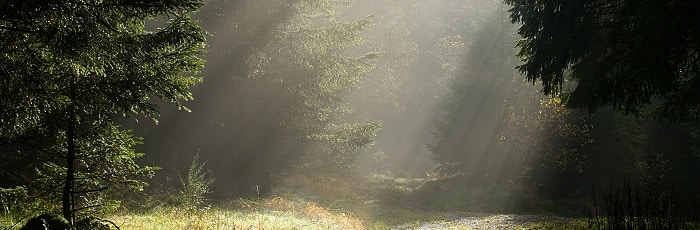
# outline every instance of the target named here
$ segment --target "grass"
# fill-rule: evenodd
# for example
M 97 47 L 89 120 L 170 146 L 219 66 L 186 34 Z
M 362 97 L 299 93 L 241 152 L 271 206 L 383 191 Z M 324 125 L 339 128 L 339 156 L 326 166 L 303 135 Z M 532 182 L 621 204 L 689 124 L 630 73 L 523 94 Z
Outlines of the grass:
M 417 223 L 438 221 L 446 219 L 444 215 L 431 213 L 405 206 L 406 196 L 411 190 L 420 185 L 420 181 L 409 179 L 391 179 L 392 183 L 382 183 L 389 186 L 382 187 L 372 183 L 366 185 L 363 177 L 356 180 L 334 181 L 320 180 L 302 176 L 286 178 L 277 188 L 276 193 L 278 197 L 261 200 L 247 200 L 239 199 L 213 207 L 190 212 L 186 208 L 162 207 L 139 213 L 125 211 L 106 217 L 124 229 L 271 229 L 393 229 L 397 226 L 407 226 Z
M 239 208 L 211 208 L 192 211 L 185 209 L 172 207 L 168 208 L 157 208 L 151 211 L 143 213 L 120 213 L 107 217 L 123 229 L 143 229 L 147 230 L 174 229 L 191 229 L 195 230 L 220 229 L 364 229 L 362 222 L 348 214 L 331 212 L 313 203 L 298 204 L 281 198 L 274 198 L 259 202 L 247 201 L 242 201 Z
M 475 192 L 461 190 L 462 193 L 440 189 L 441 184 L 425 179 L 398 179 L 374 175 L 368 178 L 360 178 L 356 180 L 332 181 L 315 179 L 303 176 L 287 178 L 278 185 L 274 193 L 277 197 L 259 200 L 245 200 L 240 198 L 230 201 L 195 209 L 183 206 L 163 205 L 141 211 L 127 210 L 114 211 L 103 217 L 118 225 L 122 230 L 135 229 L 189 229 L 194 230 L 217 229 L 381 229 L 479 229 L 496 226 L 506 226 L 521 230 L 532 229 L 589 229 L 593 227 L 588 220 L 579 218 L 567 218 L 545 215 L 509 215 L 497 210 L 491 214 L 479 212 L 466 212 L 470 209 L 431 209 L 431 204 L 425 204 L 426 200 L 443 204 L 457 204 L 474 200 Z M 20 225 L 10 228 L 7 224 L 12 215 L 0 216 L 0 229 L 18 229 Z

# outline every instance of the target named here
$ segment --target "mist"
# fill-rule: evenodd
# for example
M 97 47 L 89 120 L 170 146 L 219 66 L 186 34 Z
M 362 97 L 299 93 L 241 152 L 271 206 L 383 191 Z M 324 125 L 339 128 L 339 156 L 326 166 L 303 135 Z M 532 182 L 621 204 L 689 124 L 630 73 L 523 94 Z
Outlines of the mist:
M 505 7 L 498 1 L 467 2 L 463 1 L 444 1 L 436 2 L 414 1 L 398 3 L 378 1 L 357 1 L 339 9 L 340 18 L 348 21 L 371 17 L 372 25 L 362 32 L 362 44 L 342 52 L 352 56 L 364 52 L 378 52 L 380 56 L 360 83 L 352 87 L 341 95 L 355 112 L 345 116 L 349 120 L 382 120 L 382 131 L 376 138 L 376 144 L 359 152 L 356 172 L 387 173 L 398 176 L 421 177 L 433 173 L 436 166 L 428 146 L 433 144 L 436 124 L 445 113 L 445 102 L 461 95 L 456 95 L 453 84 L 460 78 L 469 78 L 465 83 L 478 90 L 466 92 L 469 99 L 461 103 L 472 107 L 464 110 L 461 119 L 468 123 L 459 125 L 461 133 L 450 136 L 460 136 L 462 146 L 455 147 L 475 159 L 486 157 L 489 146 L 496 145 L 495 134 L 499 132 L 499 120 L 506 106 L 503 102 L 513 90 L 515 62 L 496 67 L 483 65 L 473 70 L 466 70 L 465 62 L 469 58 L 489 60 L 490 52 L 499 52 L 498 56 L 513 55 L 513 38 L 484 41 L 475 45 L 487 47 L 480 50 L 472 48 L 477 39 L 486 39 L 481 33 L 493 26 L 492 20 L 500 20 L 512 38 L 515 27 L 507 23 Z M 147 141 L 141 148 L 145 152 L 156 152 L 165 154 L 147 154 L 145 160 L 170 170 L 184 170 L 194 154 L 199 153 L 215 173 L 222 187 L 237 187 L 240 182 L 223 185 L 224 181 L 238 181 L 256 169 L 249 168 L 252 155 L 288 150 L 275 146 L 281 141 L 275 138 L 284 132 L 277 126 L 286 98 L 275 88 L 262 88 L 261 79 L 249 79 L 247 61 L 251 49 L 260 39 L 285 20 L 284 4 L 273 1 L 257 1 L 253 3 L 230 1 L 210 1 L 195 15 L 209 33 L 203 83 L 193 88 L 195 100 L 187 104 L 193 112 L 187 113 L 165 106 L 157 126 L 146 121 L 134 126 Z M 476 72 L 471 77 L 466 71 Z M 227 190 L 217 187 L 214 191 Z
M 542 86 L 528 82 L 515 68 L 522 63 L 517 59 L 518 25 L 510 22 L 507 6 L 499 1 L 368 1 L 356 0 L 338 7 L 331 15 L 337 20 L 349 23 L 366 19 L 371 23 L 356 34 L 358 41 L 338 50 L 338 54 L 356 58 L 370 53 L 378 54 L 360 80 L 337 92 L 343 106 L 351 112 L 338 115 L 337 119 L 343 122 L 381 122 L 381 129 L 370 143 L 352 152 L 355 156 L 342 160 L 352 173 L 362 177 L 382 175 L 394 178 L 449 178 L 460 181 L 458 187 L 466 194 L 496 186 L 501 198 L 481 197 L 492 201 L 515 200 L 503 205 L 507 210 L 540 208 L 538 202 L 582 196 L 591 185 L 612 182 L 591 175 L 617 175 L 620 181 L 628 180 L 636 169 L 613 173 L 601 166 L 610 162 L 589 149 L 601 144 L 590 132 L 601 128 L 593 121 L 602 115 L 567 110 L 539 92 Z M 216 179 L 212 196 L 222 199 L 260 195 L 260 185 L 269 196 L 284 179 L 306 169 L 312 175 L 325 172 L 314 170 L 300 153 L 321 151 L 322 144 L 290 138 L 301 133 L 279 124 L 291 122 L 289 106 L 299 102 L 278 82 L 297 81 L 292 72 L 282 69 L 278 79 L 251 76 L 251 56 L 271 43 L 267 38 L 295 18 L 295 8 L 278 1 L 208 1 L 195 16 L 209 33 L 203 83 L 193 87 L 195 99 L 187 105 L 193 110 L 189 114 L 166 106 L 157 126 L 145 121 L 134 126 L 148 141 L 140 148 L 147 153 L 143 163 L 158 165 L 164 168 L 159 174 L 161 181 L 175 180 L 176 173 L 184 171 L 195 154 L 206 160 Z M 541 192 L 555 197 L 531 198 Z M 304 65 L 292 60 L 281 65 Z M 319 22 L 321 26 L 329 26 L 328 22 Z
M 676 123 L 658 119 L 656 109 L 667 105 L 658 98 L 648 99 L 648 108 L 628 112 L 606 98 L 591 101 L 609 103 L 592 108 L 570 106 L 578 90 L 589 90 L 574 77 L 565 79 L 552 94 L 546 78 L 526 75 L 549 68 L 530 69 L 530 63 L 539 61 L 551 68 L 562 60 L 537 60 L 527 38 L 524 19 L 516 19 L 515 1 L 483 0 L 318 0 L 206 0 L 197 11 L 187 12 L 207 33 L 203 69 L 183 75 L 201 77 L 203 81 L 190 87 L 193 99 L 178 107 L 173 101 L 150 99 L 159 114 L 155 119 L 143 115 L 114 117 L 117 123 L 144 140 L 133 148 L 144 155 L 137 160 L 139 165 L 159 167 L 143 179 L 148 185 L 143 191 L 110 193 L 120 206 L 103 212 L 109 217 L 125 221 L 134 213 L 186 213 L 199 224 L 214 214 L 218 219 L 194 228 L 295 229 L 311 226 L 320 229 L 432 229 L 531 228 L 614 229 L 620 224 L 631 228 L 697 226 L 700 182 L 700 139 L 697 122 Z M 13 173 L 3 172 L 2 186 L 24 183 L 30 172 L 17 169 Z M 173 18 L 149 18 L 145 26 L 156 31 Z M 288 226 L 270 225 L 279 216 L 305 222 Z M 551 44 L 547 54 L 574 55 L 557 49 L 557 44 Z M 576 76 L 582 72 L 573 70 L 578 65 L 569 64 L 564 74 Z M 26 158 L 6 156 L 8 166 Z M 550 36 L 555 38 L 571 31 L 563 28 Z M 579 53 L 606 53 L 602 48 Z M 606 68 L 591 65 L 591 73 Z

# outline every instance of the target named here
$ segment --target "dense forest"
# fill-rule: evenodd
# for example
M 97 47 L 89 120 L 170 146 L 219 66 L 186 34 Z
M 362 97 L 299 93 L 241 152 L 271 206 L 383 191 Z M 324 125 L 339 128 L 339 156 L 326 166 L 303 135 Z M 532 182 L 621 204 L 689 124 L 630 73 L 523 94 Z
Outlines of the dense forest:
M 402 0 L 175 0 L 161 1 L 83 0 L 62 1 L 11 0 L 0 3 L 0 229 L 700 229 L 700 29 L 693 24 L 700 20 L 700 4 L 690 1 L 650 1 Z

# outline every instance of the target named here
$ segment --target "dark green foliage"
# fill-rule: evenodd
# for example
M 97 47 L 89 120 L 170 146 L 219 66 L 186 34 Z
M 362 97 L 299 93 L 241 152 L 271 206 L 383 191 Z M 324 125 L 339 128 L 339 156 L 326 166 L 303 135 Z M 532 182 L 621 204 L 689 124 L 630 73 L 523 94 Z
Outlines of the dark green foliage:
M 42 215 L 32 218 L 19 230 L 70 230 L 71 226 L 67 220 L 60 215 L 52 214 L 42 214 Z
M 505 0 L 511 7 L 511 21 L 521 25 L 518 32 L 523 38 L 518 44 L 520 57 L 526 62 L 517 68 L 532 82 L 542 82 L 544 94 L 564 97 L 567 106 L 595 110 L 608 105 L 627 113 L 640 113 L 650 105 L 655 105 L 654 112 L 660 117 L 678 121 L 698 121 L 700 104 L 700 81 L 698 77 L 700 62 L 700 28 L 694 24 L 700 20 L 700 4 L 695 1 L 671 0 L 640 1 L 618 0 L 612 1 L 596 0 L 574 1 L 555 1 Z
M 76 200 L 76 208 L 90 208 L 86 210 L 94 211 L 109 208 L 117 202 L 111 198 L 119 198 L 121 193 L 125 190 L 141 191 L 147 184 L 143 180 L 151 177 L 157 168 L 148 166 L 139 166 L 135 161 L 145 154 L 134 151 L 134 146 L 141 143 L 139 138 L 132 135 L 131 130 L 120 130 L 120 126 L 112 125 L 101 125 L 94 127 L 83 136 L 81 135 L 76 147 L 81 154 L 79 158 L 75 163 L 77 169 L 74 173 L 75 177 L 73 184 L 72 192 L 77 194 L 84 199 Z M 61 188 L 63 181 L 57 179 L 66 177 L 66 168 L 61 165 L 61 157 L 46 158 L 36 169 L 36 179 L 29 184 L 31 189 L 35 192 L 41 192 L 42 198 L 50 201 L 58 199 L 56 188 Z M 57 142 L 56 146 L 63 147 L 62 142 Z
M 186 13 L 194 10 L 202 3 L 188 0 L 146 5 L 106 1 L 95 5 L 88 2 L 42 1 L 24 2 L 4 1 L 0 7 L 3 14 L 0 32 L 4 56 L 0 60 L 3 70 L 2 90 L 3 106 L 0 112 L 3 116 L 2 129 L 3 137 L 11 137 L 58 119 L 73 105 L 81 121 L 119 114 L 129 115 L 141 113 L 150 116 L 155 116 L 157 107 L 148 100 L 154 95 L 175 103 L 192 98 L 187 88 L 198 79 L 178 76 L 184 72 L 197 72 L 203 62 L 196 57 L 201 51 L 204 39 L 203 33 L 196 23 L 187 17 Z M 145 30 L 145 20 L 167 15 L 172 18 L 167 27 L 156 31 Z
M 19 164 L 3 169 L 26 168 L 37 171 L 35 176 L 13 177 L 9 184 L 24 184 L 34 179 L 33 192 L 44 199 L 63 202 L 62 215 L 73 222 L 77 210 L 90 210 L 108 203 L 97 192 L 108 192 L 121 186 L 139 190 L 146 184 L 141 179 L 152 174 L 154 167 L 139 167 L 134 161 L 143 155 L 132 148 L 141 140 L 113 123 L 113 117 L 142 115 L 155 119 L 158 113 L 153 97 L 171 102 L 185 110 L 182 102 L 193 98 L 188 87 L 201 79 L 189 75 L 196 74 L 204 62 L 199 58 L 204 42 L 204 31 L 187 15 L 203 4 L 196 0 L 179 0 L 175 1 L 157 1 L 146 4 L 124 1 L 5 1 L 0 4 L 0 48 L 3 54 L 0 58 L 0 145 L 3 157 Z M 163 28 L 152 30 L 146 29 L 146 22 L 155 19 L 166 21 Z

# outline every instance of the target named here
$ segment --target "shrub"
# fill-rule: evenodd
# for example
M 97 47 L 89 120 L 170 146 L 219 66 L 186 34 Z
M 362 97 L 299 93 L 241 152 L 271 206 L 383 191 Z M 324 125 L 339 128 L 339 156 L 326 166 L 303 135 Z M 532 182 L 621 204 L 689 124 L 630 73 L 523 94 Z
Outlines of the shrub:
M 191 164 L 188 170 L 187 177 L 183 179 L 180 175 L 180 180 L 182 187 L 180 200 L 181 204 L 189 209 L 194 210 L 200 206 L 203 205 L 206 199 L 205 194 L 209 193 L 214 180 L 212 177 L 212 172 L 204 168 L 206 163 L 199 163 L 199 154 L 196 154 L 193 159 Z

